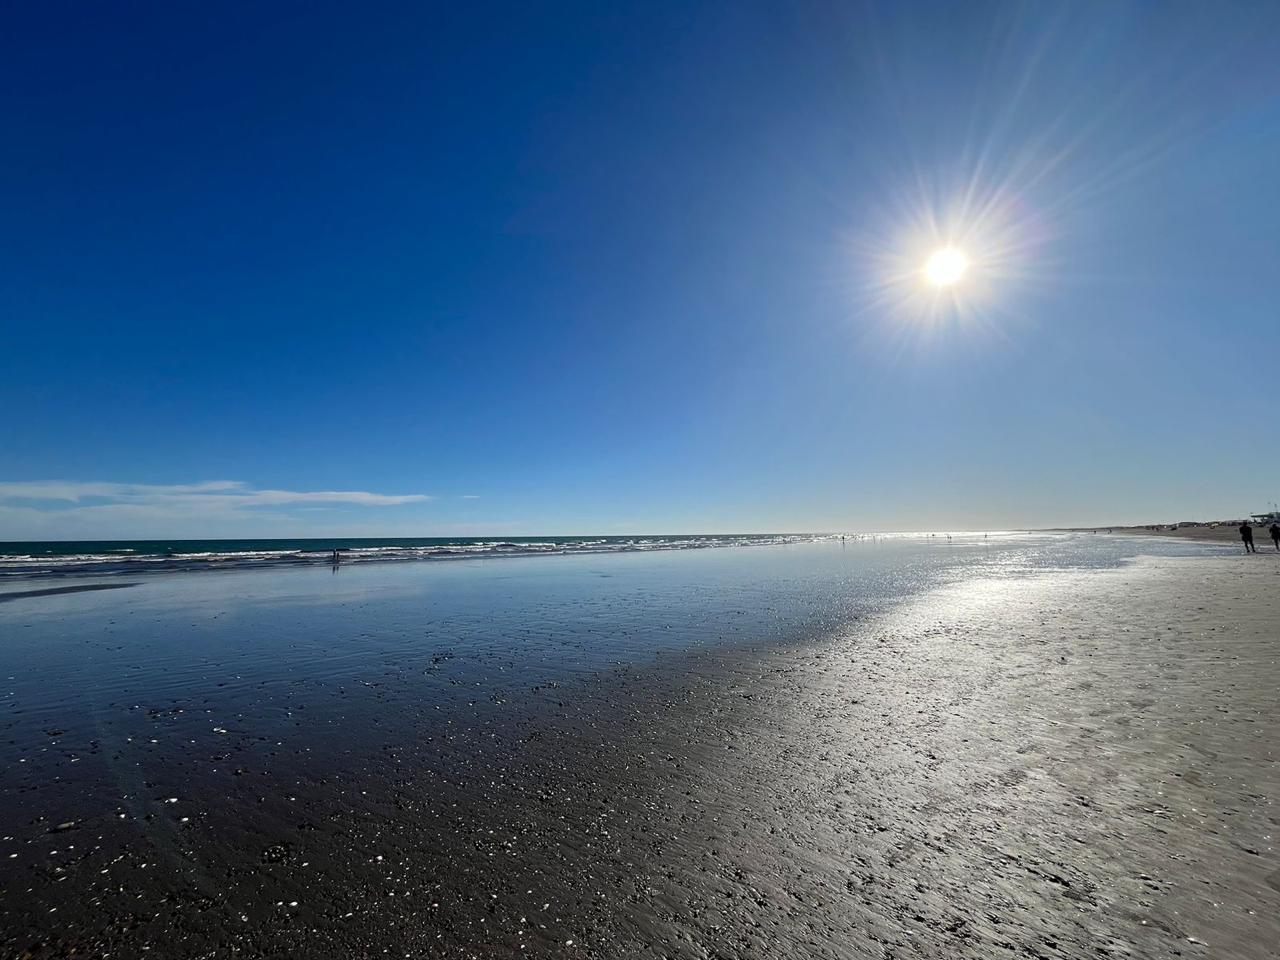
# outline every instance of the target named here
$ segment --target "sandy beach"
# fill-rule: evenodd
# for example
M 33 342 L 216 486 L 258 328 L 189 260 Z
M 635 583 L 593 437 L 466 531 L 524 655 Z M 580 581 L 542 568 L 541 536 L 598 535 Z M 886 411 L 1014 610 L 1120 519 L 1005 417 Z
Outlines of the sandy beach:
M 117 765 L 121 794 L 106 810 L 88 794 L 11 776 L 5 806 L 41 814 L 7 821 L 0 850 L 0 924 L 6 956 L 326 957 L 341 956 L 824 957 L 1274 957 L 1280 940 L 1280 859 L 1276 851 L 1278 634 L 1273 615 L 1280 563 L 1265 556 L 1144 558 L 1114 570 L 1063 572 L 1027 579 L 970 578 L 939 587 L 817 638 L 677 652 L 649 666 L 600 667 L 573 684 L 525 687 L 454 677 L 458 698 L 447 721 L 432 725 L 433 709 L 395 713 L 385 687 L 368 690 L 384 708 L 386 739 L 343 747 L 348 764 L 319 771 L 306 754 L 231 722 L 211 736 L 198 704 L 138 720 L 193 751 L 166 765 L 217 767 L 217 775 L 171 797 L 142 762 Z M 55 751 L 68 732 L 51 727 L 35 752 Z
M 1237 524 L 1221 524 L 1217 526 L 1203 526 L 1170 528 L 1164 527 L 1152 528 L 1140 526 L 1101 528 L 1111 533 L 1149 537 L 1157 537 L 1193 541 L 1240 545 L 1242 541 Z M 1254 542 L 1257 549 L 1263 552 L 1276 552 L 1275 545 L 1269 535 L 1267 527 L 1254 524 Z

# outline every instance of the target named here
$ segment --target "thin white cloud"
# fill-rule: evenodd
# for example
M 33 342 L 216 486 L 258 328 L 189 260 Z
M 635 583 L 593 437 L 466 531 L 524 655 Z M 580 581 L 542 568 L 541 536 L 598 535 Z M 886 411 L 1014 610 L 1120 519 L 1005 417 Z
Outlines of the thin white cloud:
M 166 485 L 68 481 L 0 482 L 0 503 L 15 504 L 32 507 L 34 502 L 50 501 L 75 504 L 94 509 L 111 506 L 169 506 L 191 508 L 237 509 L 264 506 L 283 506 L 309 504 L 346 504 L 362 506 L 390 506 L 428 501 L 433 498 L 425 494 L 390 495 L 363 491 L 296 491 L 273 489 L 255 489 L 240 481 L 207 481 L 190 484 Z
M 143 496 L 156 496 L 198 494 L 246 489 L 246 484 L 238 481 L 207 481 L 193 484 L 163 485 L 131 484 L 125 483 L 64 481 L 13 482 L 0 481 L 0 501 L 18 499 L 67 501 L 76 502 L 90 498 L 131 498 Z
M 241 537 L 338 535 L 338 528 L 367 526 L 371 518 L 367 510 L 422 503 L 434 499 L 427 494 L 386 494 L 363 491 L 302 491 L 255 488 L 243 482 L 221 480 L 169 485 L 54 480 L 50 481 L 0 481 L 0 540 L 197 538 L 211 536 Z M 406 522 L 403 512 L 374 510 L 394 525 Z M 317 511 L 328 520 L 318 524 Z

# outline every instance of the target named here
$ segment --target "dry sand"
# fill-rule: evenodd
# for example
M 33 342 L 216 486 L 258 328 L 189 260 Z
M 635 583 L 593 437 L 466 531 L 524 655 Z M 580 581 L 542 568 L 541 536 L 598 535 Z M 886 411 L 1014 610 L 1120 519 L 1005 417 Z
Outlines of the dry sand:
M 537 704 L 508 725 L 459 730 L 455 769 L 420 772 L 406 752 L 389 777 L 298 782 L 298 796 L 263 800 L 282 809 L 271 844 L 233 823 L 201 822 L 167 850 L 116 843 L 110 822 L 40 841 L 81 851 L 73 863 L 40 867 L 35 841 L 21 850 L 34 865 L 12 876 L 4 891 L 5 942 L 34 956 L 509 957 L 517 956 L 763 958 L 1207 957 L 1252 959 L 1280 956 L 1280 860 L 1277 856 L 1280 636 L 1275 617 L 1280 561 L 1244 557 L 1145 560 L 1120 570 L 965 583 L 933 593 L 834 639 L 736 655 L 700 654 L 658 670 L 607 675 L 584 691 L 536 691 Z
M 1153 529 L 1141 526 L 1129 527 L 1100 528 L 1118 534 L 1150 536 L 1236 544 L 1244 550 L 1240 536 L 1238 523 L 1234 524 L 1224 524 L 1214 527 L 1208 526 L 1184 527 L 1175 529 L 1161 528 Z M 1276 547 L 1269 535 L 1267 526 L 1254 525 L 1254 542 L 1258 552 L 1276 552 Z M 1082 530 L 1076 532 L 1088 532 Z

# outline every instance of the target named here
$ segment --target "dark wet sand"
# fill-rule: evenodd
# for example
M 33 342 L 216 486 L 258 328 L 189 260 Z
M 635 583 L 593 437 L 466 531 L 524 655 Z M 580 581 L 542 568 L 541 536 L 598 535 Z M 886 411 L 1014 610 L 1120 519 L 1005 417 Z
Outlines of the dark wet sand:
M 659 668 L 601 673 L 584 688 L 509 690 L 436 727 L 395 731 L 331 773 L 234 725 L 197 759 L 223 769 L 205 795 L 170 797 L 140 768 L 130 796 L 107 810 L 61 795 L 38 822 L 6 824 L 0 850 L 2 944 L 11 956 L 174 957 L 1096 957 L 1275 957 L 1280 938 L 1280 863 L 1276 852 L 1278 636 L 1274 621 L 1280 562 L 1265 557 L 1149 560 L 1120 570 L 969 583 L 932 592 L 837 639 L 765 650 L 681 655 Z M 188 717 L 158 715 L 149 722 L 176 736 Z
M 137 582 L 121 582 L 119 583 L 100 583 L 78 584 L 49 588 L 20 591 L 6 591 L 0 592 L 0 603 L 22 599 L 28 599 L 83 592 L 88 592 L 119 589 L 136 586 Z

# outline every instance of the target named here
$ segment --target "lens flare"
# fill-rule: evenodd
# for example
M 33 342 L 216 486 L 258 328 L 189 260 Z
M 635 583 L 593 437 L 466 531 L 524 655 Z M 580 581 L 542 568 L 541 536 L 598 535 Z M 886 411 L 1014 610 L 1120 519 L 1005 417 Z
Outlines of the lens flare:
M 939 287 L 951 286 L 963 279 L 970 265 L 969 259 L 964 252 L 954 247 L 948 247 L 935 252 L 926 263 L 924 269 L 924 276 L 929 283 Z
M 1044 288 L 1052 266 L 1043 246 L 1051 233 L 1027 200 L 1028 193 L 999 180 L 990 185 L 976 172 L 966 177 L 934 183 L 924 177 L 893 192 L 885 190 L 885 200 L 868 209 L 856 231 L 848 234 L 839 261 L 862 332 L 897 357 L 932 352 L 948 343 L 978 350 L 995 342 L 1008 342 L 1018 327 L 1031 321 L 1024 307 L 1028 295 Z

